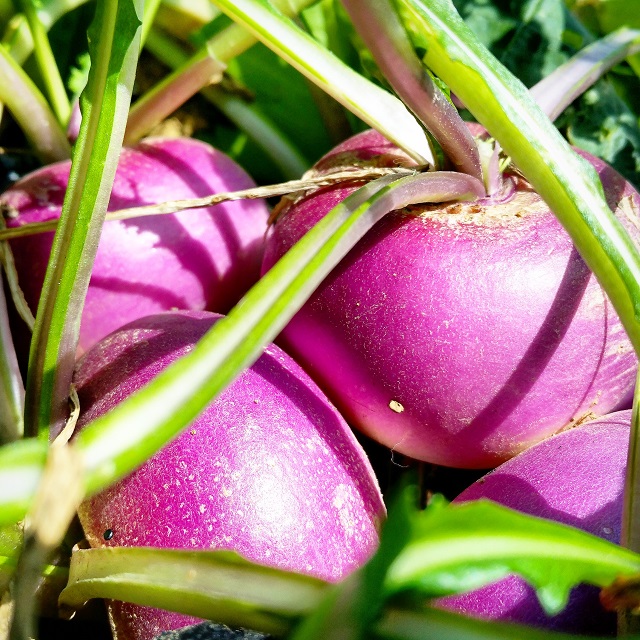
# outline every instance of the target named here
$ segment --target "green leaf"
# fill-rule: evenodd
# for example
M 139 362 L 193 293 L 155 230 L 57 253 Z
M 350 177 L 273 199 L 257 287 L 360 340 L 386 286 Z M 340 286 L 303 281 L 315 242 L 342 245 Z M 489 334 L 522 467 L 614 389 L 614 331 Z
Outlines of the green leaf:
M 100 549 L 78 550 L 72 554 L 68 586 L 60 594 L 60 606 L 69 609 L 76 609 L 92 598 L 116 599 L 180 612 L 233 626 L 241 626 L 280 635 L 290 629 L 292 621 L 313 609 L 320 601 L 329 585 L 318 579 L 250 563 L 237 554 L 229 551 L 194 551 L 115 547 Z
M 593 168 L 575 154 L 567 143 L 535 104 L 525 88 L 487 51 L 460 18 L 449 0 L 434 0 L 427 3 L 416 0 L 397 0 L 404 13 L 404 22 L 418 45 L 426 49 L 425 63 L 452 88 L 482 125 L 496 138 L 536 190 L 549 205 L 568 232 L 580 253 L 605 289 L 618 313 L 636 351 L 640 351 L 640 257 L 631 240 L 606 204 L 601 184 Z
M 119 157 L 138 55 L 142 0 L 120 0 L 116 3 L 103 0 L 98 3 L 95 17 L 88 35 L 92 62 L 87 87 L 81 97 L 82 123 L 72 165 L 68 188 L 46 275 L 32 339 L 27 381 L 27 398 L 25 404 L 25 433 L 32 435 L 59 431 L 67 415 L 67 405 L 82 310 L 100 234 Z
M 264 0 L 215 0 L 216 5 L 235 21 L 241 24 L 256 37 L 339 102 L 368 124 L 381 132 L 412 156 L 420 164 L 435 163 L 427 138 L 415 119 L 401 102 L 390 94 L 368 81 L 348 67 Z
M 471 590 L 512 573 L 518 573 L 533 586 L 544 609 L 550 614 L 558 613 L 566 604 L 571 588 L 584 582 L 604 587 L 620 576 L 633 576 L 640 573 L 640 556 L 624 548 L 571 527 L 516 512 L 485 500 L 471 502 L 429 509 L 414 514 L 411 539 L 392 564 L 386 577 L 386 588 L 389 595 L 406 590 L 414 590 L 431 597 Z
M 508 3 L 500 2 L 496 0 L 453 0 L 454 5 L 467 24 L 484 46 L 490 49 L 497 59 L 528 86 L 533 85 L 564 61 L 567 56 L 564 50 L 564 38 L 566 27 L 565 15 L 566 11 L 562 0 L 530 0 Z

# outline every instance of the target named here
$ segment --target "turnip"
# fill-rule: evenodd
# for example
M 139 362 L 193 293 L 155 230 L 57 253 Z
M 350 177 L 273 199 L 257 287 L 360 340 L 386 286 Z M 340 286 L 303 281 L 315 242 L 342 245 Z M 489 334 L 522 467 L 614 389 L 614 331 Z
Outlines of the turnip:
M 231 549 L 254 561 L 336 582 L 363 563 L 375 549 L 384 508 L 377 482 L 367 458 L 346 423 L 296 363 L 276 346 L 269 346 L 259 360 L 243 374 L 183 433 L 130 476 L 84 503 L 79 513 L 90 546 L 147 546 L 198 549 Z M 80 360 L 75 378 L 82 409 L 79 429 L 149 381 L 155 374 L 190 349 L 220 316 L 204 312 L 169 312 L 134 321 L 100 342 Z M 109 605 L 117 637 L 149 639 L 163 629 L 185 626 L 192 618 L 115 602 Z
M 175 308 L 227 311 L 258 277 L 268 211 L 263 202 L 247 200 L 220 204 L 213 208 L 185 211 L 173 214 L 107 222 L 104 226 L 82 318 L 79 347 L 82 352 L 115 329 L 138 317 Z M 133 148 L 123 148 L 108 210 L 160 203 L 168 200 L 192 198 L 255 186 L 250 177 L 227 156 L 202 142 L 186 138 L 149 138 Z M 9 212 L 8 227 L 15 227 L 59 217 L 71 167 L 69 161 L 49 165 L 26 176 L 0 197 L 0 203 Z M 35 313 L 51 248 L 52 232 L 12 239 L 11 243 L 21 286 L 31 310 Z
M 624 482 L 631 411 L 621 411 L 579 426 L 545 440 L 500 466 L 462 492 L 453 502 L 461 502 L 487 498 L 522 512 L 571 525 L 617 543 L 620 539 Z M 441 599 L 439 605 L 455 611 L 485 618 L 520 622 L 575 633 L 604 634 L 615 630 L 615 615 L 606 612 L 599 603 L 598 590 L 594 587 L 580 587 L 573 592 L 568 607 L 559 615 L 549 618 L 541 608 L 533 591 L 522 579 L 514 576 L 469 593 Z
M 481 201 L 445 206 L 421 206 L 390 214 L 365 236 L 282 332 L 282 343 L 322 386 L 347 419 L 371 437 L 400 453 L 441 465 L 474 468 L 491 468 L 549 435 L 588 416 L 602 415 L 629 403 L 638 361 L 610 302 L 550 210 L 522 177 L 507 173 L 503 190 Z M 264 272 L 308 229 L 355 187 L 326 188 L 285 207 L 268 238 L 263 268 Z M 372 130 L 341 144 L 317 164 L 320 173 L 336 165 L 409 163 L 409 159 Z M 605 163 L 583 154 L 599 171 L 610 205 L 630 232 L 638 238 L 636 210 L 640 202 L 637 192 Z

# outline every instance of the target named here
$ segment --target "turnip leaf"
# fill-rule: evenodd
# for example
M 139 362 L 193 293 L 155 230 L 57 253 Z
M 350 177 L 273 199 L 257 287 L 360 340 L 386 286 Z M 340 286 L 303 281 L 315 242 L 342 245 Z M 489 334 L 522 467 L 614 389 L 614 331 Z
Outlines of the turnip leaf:
M 67 401 L 74 363 L 81 313 L 119 155 L 138 56 L 142 1 L 124 0 L 117 3 L 100 2 L 89 35 L 92 64 L 87 87 L 81 97 L 82 122 L 59 226 L 55 238 L 34 328 L 27 379 L 27 400 L 25 404 L 25 432 L 30 435 L 59 431 L 67 415 Z
M 640 574 L 640 556 L 622 547 L 568 526 L 518 513 L 486 500 L 480 500 L 461 504 L 442 506 L 413 514 L 411 539 L 392 564 L 386 578 L 388 595 L 410 589 L 432 597 L 474 589 L 512 573 L 518 573 L 535 588 L 540 602 L 549 615 L 557 613 L 566 605 L 571 588 L 584 582 L 604 587 L 620 576 L 632 576 Z
M 574 153 L 560 134 L 536 105 L 524 86 L 511 75 L 482 45 L 456 12 L 450 0 L 436 0 L 427 3 L 420 0 L 397 0 L 407 28 L 414 38 L 414 43 L 426 50 L 424 62 L 444 80 L 472 113 L 500 143 L 505 151 L 549 205 L 568 231 L 580 253 L 606 290 L 636 350 L 640 352 L 640 257 L 629 237 L 606 204 L 601 185 L 593 169 Z
M 60 605 L 70 610 L 79 607 L 91 598 L 117 599 L 172 610 L 230 625 L 237 625 L 280 635 L 291 627 L 292 621 L 312 610 L 319 602 L 330 585 L 315 578 L 277 570 L 248 562 L 235 553 L 227 551 L 196 551 L 137 548 L 113 547 L 101 549 L 76 550 L 72 556 L 68 585 L 60 595 Z
M 368 81 L 348 67 L 285 17 L 265 0 L 216 0 L 216 4 L 235 21 L 241 24 L 265 44 L 321 88 L 371 126 L 379 130 L 421 164 L 435 164 L 427 138 L 415 119 L 398 99 Z

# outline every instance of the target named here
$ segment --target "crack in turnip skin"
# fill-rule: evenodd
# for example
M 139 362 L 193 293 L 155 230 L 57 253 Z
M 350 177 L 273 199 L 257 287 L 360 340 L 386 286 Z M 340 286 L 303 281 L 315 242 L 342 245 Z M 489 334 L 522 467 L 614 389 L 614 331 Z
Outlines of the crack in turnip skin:
M 447 466 L 489 469 L 566 426 L 573 419 L 589 411 L 600 415 L 629 404 L 638 363 L 623 328 L 602 290 L 578 254 L 565 231 L 541 199 L 520 176 L 513 176 L 516 190 L 511 201 L 489 204 L 480 201 L 442 206 L 427 205 L 391 213 L 378 223 L 337 267 L 284 330 L 279 340 L 321 385 L 350 422 L 374 439 L 411 457 Z M 285 209 L 268 238 L 263 273 L 327 211 L 351 193 L 347 188 L 335 187 L 322 190 Z M 331 166 L 331 155 L 348 153 L 383 164 L 389 145 L 378 133 L 368 132 L 345 142 L 318 163 L 318 167 Z M 640 203 L 636 191 L 603 162 L 587 156 L 599 172 L 612 209 L 625 197 Z M 639 229 L 618 210 L 622 222 L 637 239 Z M 399 414 L 389 410 L 390 397 L 406 408 Z M 389 163 L 397 163 L 397 153 L 393 151 Z

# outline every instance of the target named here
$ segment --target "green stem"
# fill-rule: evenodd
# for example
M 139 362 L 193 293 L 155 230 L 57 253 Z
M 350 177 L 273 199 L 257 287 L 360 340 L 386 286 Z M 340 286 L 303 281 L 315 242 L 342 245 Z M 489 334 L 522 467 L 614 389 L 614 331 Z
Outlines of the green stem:
M 25 407 L 25 433 L 31 436 L 48 434 L 57 435 L 67 417 L 69 392 L 74 364 L 81 314 L 119 156 L 138 56 L 142 5 L 142 0 L 102 0 L 98 4 L 90 35 L 92 65 L 87 86 L 81 97 L 83 118 L 59 225 L 55 236 L 33 334 L 29 361 Z
M 640 30 L 622 28 L 589 45 L 530 89 L 530 93 L 543 111 L 553 121 L 577 98 L 614 66 L 629 56 L 640 51 Z
M 61 126 L 66 126 L 70 113 L 70 104 L 53 52 L 50 45 L 46 30 L 40 21 L 32 0 L 19 0 L 29 25 L 34 43 L 34 51 L 39 70 L 53 110 Z
M 13 441 L 22 436 L 23 432 L 24 388 L 10 329 L 6 301 L 3 290 L 0 285 L 0 445 Z M 5 244 L 0 251 L 7 249 Z
M 212 78 L 219 77 L 227 63 L 255 44 L 256 38 L 240 26 L 233 24 L 214 36 L 189 59 L 184 62 L 150 91 L 139 99 L 132 107 L 130 114 L 124 141 L 125 145 L 133 145 L 158 124 L 211 82 Z M 280 0 L 282 10 L 291 15 L 296 13 L 309 4 L 313 0 L 292 0 L 291 2 Z
M 12 19 L 2 39 L 2 43 L 7 49 L 10 54 L 18 64 L 23 64 L 34 49 L 34 41 L 26 16 L 22 14 L 17 14 Z M 47 32 L 55 22 L 63 15 L 87 2 L 89 0 L 50 0 L 37 9 L 38 21 Z
M 297 179 L 308 167 L 308 163 L 301 153 L 273 122 L 244 100 L 212 85 L 201 89 L 201 94 L 242 131 L 252 138 L 266 153 L 287 179 Z M 154 30 L 149 35 L 147 42 L 147 49 L 167 66 L 178 68 L 187 63 L 187 57 L 183 50 L 171 39 Z
M 144 7 L 144 11 L 141 35 L 141 40 L 140 47 L 144 47 L 155 20 L 159 8 L 162 0 L 145 0 Z
M 4 47 L 0 45 L 0 101 L 5 103 L 20 126 L 30 144 L 43 163 L 48 163 L 70 158 L 71 150 L 65 133 L 56 117 L 49 107 L 45 98 L 27 75 L 8 53 Z
M 262 42 L 311 81 L 334 98 L 355 115 L 380 132 L 402 149 L 420 165 L 435 164 L 431 147 L 423 129 L 401 101 L 365 78 L 343 63 L 270 3 L 260 0 L 213 0 L 232 19 L 245 27 Z

